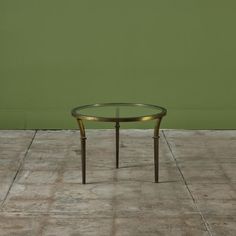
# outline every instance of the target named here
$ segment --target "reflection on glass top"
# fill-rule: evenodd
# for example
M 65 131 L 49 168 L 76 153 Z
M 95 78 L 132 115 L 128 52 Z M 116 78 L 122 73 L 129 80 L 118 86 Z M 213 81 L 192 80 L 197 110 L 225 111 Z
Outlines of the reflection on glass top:
M 139 104 L 123 104 L 101 105 L 97 106 L 96 104 L 92 106 L 82 107 L 80 107 L 76 109 L 74 109 L 74 115 L 90 116 L 94 117 L 115 118 L 122 118 L 137 117 L 141 117 L 155 115 L 160 113 L 163 112 L 163 109 L 155 106 L 151 106 Z

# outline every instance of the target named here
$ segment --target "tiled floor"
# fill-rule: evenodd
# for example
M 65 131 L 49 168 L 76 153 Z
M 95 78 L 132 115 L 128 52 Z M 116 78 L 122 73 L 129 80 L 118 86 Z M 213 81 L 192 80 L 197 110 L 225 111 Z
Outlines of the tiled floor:
M 163 235 L 172 236 L 219 235 L 236 236 L 236 131 L 204 131 L 162 130 L 160 142 L 160 183 L 154 183 L 153 168 L 153 149 L 152 130 L 121 130 L 120 139 L 120 168 L 115 170 L 115 142 L 114 130 L 87 130 L 87 185 L 81 185 L 80 138 L 79 131 L 29 131 L 0 131 L 0 235 L 10 236 L 14 235 L 31 236 L 37 235 L 64 236 L 153 236 Z

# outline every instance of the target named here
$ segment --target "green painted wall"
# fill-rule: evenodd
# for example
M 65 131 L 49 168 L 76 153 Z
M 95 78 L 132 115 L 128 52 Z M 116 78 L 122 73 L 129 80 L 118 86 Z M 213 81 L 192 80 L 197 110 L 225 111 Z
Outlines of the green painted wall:
M 236 33 L 235 29 L 236 17 L 236 1 L 206 0 L 76 0 L 0 0 L 0 129 L 63 128 L 76 128 L 76 124 L 70 115 L 70 109 L 81 104 L 101 102 L 138 102 L 158 104 L 164 106 L 168 109 L 168 115 L 162 124 L 162 128 L 219 129 L 225 129 L 236 128 Z M 103 127 L 103 124 L 89 123 L 89 127 Z M 136 125 L 135 127 L 150 127 L 154 124 L 148 123 L 143 126 Z

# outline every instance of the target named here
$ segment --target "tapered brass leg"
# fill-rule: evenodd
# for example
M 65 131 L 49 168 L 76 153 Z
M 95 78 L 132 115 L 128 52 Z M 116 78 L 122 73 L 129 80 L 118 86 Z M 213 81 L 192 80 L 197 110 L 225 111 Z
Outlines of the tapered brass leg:
M 85 130 L 82 120 L 78 119 L 77 120 L 80 130 L 81 140 L 81 157 L 82 173 L 82 184 L 85 184 L 86 182 L 86 139 Z
M 120 127 L 119 122 L 116 122 L 115 129 L 116 127 L 116 168 L 119 168 L 119 129 Z
M 156 183 L 159 182 L 159 140 L 160 136 L 159 135 L 159 131 L 161 120 L 161 119 L 160 117 L 157 121 L 154 131 L 154 137 L 153 135 L 154 143 L 154 169 L 155 181 Z

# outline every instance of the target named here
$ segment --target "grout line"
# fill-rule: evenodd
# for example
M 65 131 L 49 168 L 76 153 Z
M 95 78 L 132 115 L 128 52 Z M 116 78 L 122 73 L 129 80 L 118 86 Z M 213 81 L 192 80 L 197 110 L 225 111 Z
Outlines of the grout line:
M 171 155 L 175 163 L 177 168 L 180 173 L 185 185 L 185 186 L 187 189 L 193 201 L 195 202 L 195 200 L 188 186 L 186 179 L 185 179 L 183 174 L 180 168 L 177 160 L 174 155 L 173 151 L 172 151 L 170 143 L 168 142 L 165 134 L 164 131 L 162 131 L 164 138 L 169 149 L 171 153 Z
M 162 130 L 162 133 L 164 137 L 166 143 L 171 153 L 171 155 L 175 163 L 177 168 L 181 175 L 184 182 L 185 186 L 191 197 L 193 202 L 201 217 L 203 221 L 207 231 L 210 236 L 212 236 L 212 234 L 210 230 L 209 225 L 203 214 L 199 208 L 195 199 L 191 191 L 185 178 L 183 174 L 176 158 L 171 148 L 171 146 L 167 139 L 166 134 L 165 136 L 165 132 L 166 131 Z
M 15 181 L 23 165 L 24 161 L 35 138 L 37 131 L 36 129 L 34 133 L 34 134 L 30 143 L 28 146 L 28 147 L 25 153 L 23 158 L 20 161 L 19 167 L 18 168 L 15 174 L 8 190 L 4 198 L 0 207 L 2 211 L 2 208 L 8 196 Z

